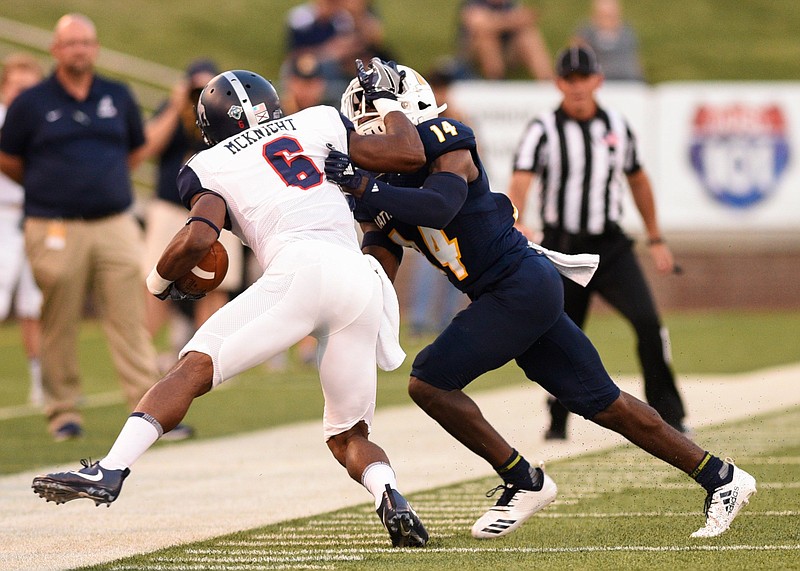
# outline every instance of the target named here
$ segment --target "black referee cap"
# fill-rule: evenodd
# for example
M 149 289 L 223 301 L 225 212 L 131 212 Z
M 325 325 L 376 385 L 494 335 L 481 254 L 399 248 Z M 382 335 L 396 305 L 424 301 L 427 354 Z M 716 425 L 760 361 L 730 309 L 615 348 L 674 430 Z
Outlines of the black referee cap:
M 587 76 L 601 72 L 600 67 L 595 54 L 589 47 L 583 46 L 571 46 L 561 51 L 556 58 L 556 68 L 557 74 L 561 77 L 566 77 L 574 73 Z

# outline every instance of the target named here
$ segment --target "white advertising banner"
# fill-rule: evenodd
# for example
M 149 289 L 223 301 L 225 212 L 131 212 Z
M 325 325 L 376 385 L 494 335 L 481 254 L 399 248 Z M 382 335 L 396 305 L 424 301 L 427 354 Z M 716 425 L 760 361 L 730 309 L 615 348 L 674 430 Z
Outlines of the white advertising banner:
M 626 117 L 638 138 L 642 162 L 652 180 L 661 224 L 664 231 L 800 231 L 800 165 L 795 158 L 798 149 L 793 144 L 800 130 L 800 83 L 669 83 L 656 86 L 608 82 L 597 92 L 600 105 L 617 109 Z M 551 82 L 499 82 L 473 81 L 459 83 L 453 88 L 452 103 L 467 115 L 467 122 L 476 132 L 480 152 L 494 191 L 506 193 L 516 146 L 525 127 L 536 115 L 557 108 L 561 96 Z M 629 195 L 622 225 L 633 232 L 641 229 L 641 221 Z M 531 192 L 525 221 L 533 227 L 538 227 L 537 189 Z
M 795 142 L 800 131 L 800 85 L 777 83 L 685 83 L 660 85 L 653 91 L 657 96 L 657 144 L 659 163 L 659 213 L 665 227 L 678 230 L 756 230 L 771 231 L 800 230 L 800 166 Z

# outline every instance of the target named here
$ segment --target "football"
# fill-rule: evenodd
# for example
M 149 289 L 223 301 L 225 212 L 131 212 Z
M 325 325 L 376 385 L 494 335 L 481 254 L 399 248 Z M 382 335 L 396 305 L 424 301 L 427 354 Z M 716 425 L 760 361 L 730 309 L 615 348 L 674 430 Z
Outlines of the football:
M 194 268 L 175 281 L 176 287 L 182 292 L 195 295 L 208 293 L 218 287 L 223 280 L 228 270 L 228 254 L 221 242 L 216 241 L 206 254 Z

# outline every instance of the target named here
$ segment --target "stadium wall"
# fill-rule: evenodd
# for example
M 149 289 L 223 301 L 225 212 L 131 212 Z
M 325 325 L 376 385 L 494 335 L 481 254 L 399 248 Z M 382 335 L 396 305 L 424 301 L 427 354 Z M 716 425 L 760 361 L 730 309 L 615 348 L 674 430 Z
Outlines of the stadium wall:
M 683 271 L 679 275 L 657 276 L 643 247 L 643 265 L 660 306 L 664 309 L 739 308 L 767 309 L 800 307 L 800 182 L 800 145 L 796 142 L 800 131 L 800 82 L 692 82 L 651 85 L 607 82 L 598 93 L 600 103 L 623 112 L 639 139 L 641 161 L 652 178 L 662 228 Z M 451 102 L 468 116 L 467 122 L 476 130 L 481 155 L 495 191 L 505 193 L 511 173 L 512 159 L 522 130 L 535 116 L 558 106 L 560 95 L 552 83 L 530 81 L 508 82 L 468 81 L 455 85 Z M 643 228 L 632 199 L 628 196 L 622 225 L 635 237 L 640 236 Z M 537 228 L 538 192 L 530 192 L 525 223 Z M 407 270 L 397 278 L 401 305 L 407 296 Z

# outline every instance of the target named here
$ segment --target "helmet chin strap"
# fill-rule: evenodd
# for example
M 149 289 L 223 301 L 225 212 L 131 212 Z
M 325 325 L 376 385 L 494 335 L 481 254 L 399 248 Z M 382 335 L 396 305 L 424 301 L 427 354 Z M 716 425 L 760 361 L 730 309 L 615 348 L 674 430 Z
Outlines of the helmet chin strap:
M 228 71 L 223 73 L 223 76 L 228 79 L 238 98 L 243 104 L 243 111 L 247 118 L 249 127 L 253 127 L 259 125 L 253 109 L 254 105 L 241 82 L 232 72 Z

